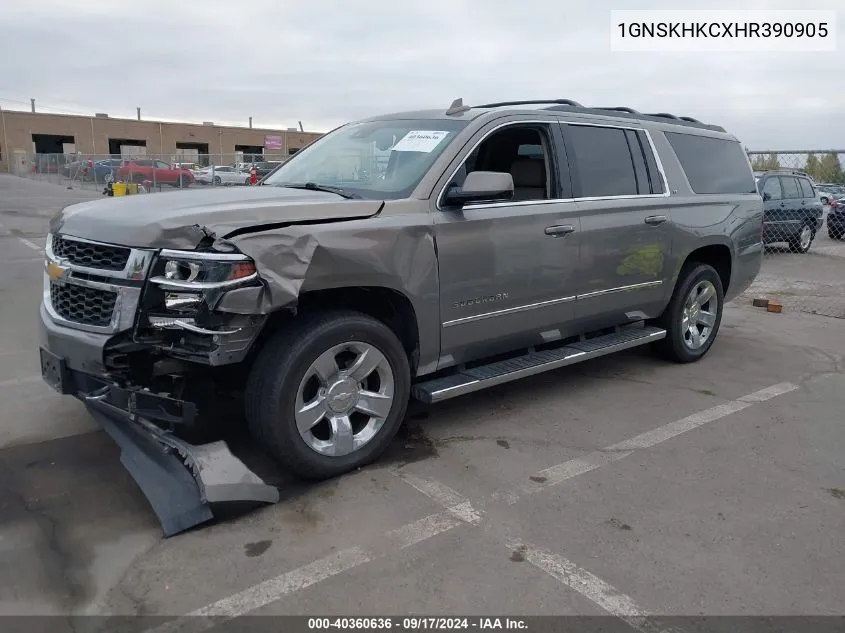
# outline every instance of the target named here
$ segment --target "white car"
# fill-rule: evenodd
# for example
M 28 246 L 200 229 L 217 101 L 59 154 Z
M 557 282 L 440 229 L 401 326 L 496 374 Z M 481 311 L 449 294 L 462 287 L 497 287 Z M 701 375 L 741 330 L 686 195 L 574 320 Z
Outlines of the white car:
M 816 187 L 816 191 L 820 200 L 823 205 L 828 205 L 831 200 L 835 198 L 833 194 L 825 190 Z
M 206 185 L 210 184 L 219 185 L 248 185 L 250 182 L 250 174 L 230 166 L 210 166 L 195 172 L 195 179 L 197 183 Z
M 826 205 L 832 201 L 840 199 L 845 193 L 845 186 L 838 184 L 824 183 L 816 184 L 816 189 L 819 195 L 821 202 Z

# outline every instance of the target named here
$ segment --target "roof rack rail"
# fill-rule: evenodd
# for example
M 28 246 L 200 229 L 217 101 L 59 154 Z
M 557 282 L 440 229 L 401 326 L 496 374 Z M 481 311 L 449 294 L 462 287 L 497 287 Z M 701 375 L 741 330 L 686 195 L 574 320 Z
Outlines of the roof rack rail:
M 632 114 L 639 114 L 641 113 L 632 108 L 616 106 L 617 107 L 595 107 L 594 109 L 625 112 Z
M 566 105 L 580 108 L 585 106 L 575 101 L 567 99 L 543 100 L 537 100 L 505 101 L 485 104 L 474 106 L 478 108 L 492 108 L 505 106 L 520 105 L 548 104 L 561 105 Z
M 672 121 L 676 124 L 702 128 L 724 133 L 727 132 L 723 127 L 698 121 L 689 117 L 680 117 L 667 113 L 642 113 L 627 107 L 602 107 L 583 106 L 578 109 L 585 114 L 591 114 L 636 119 L 650 119 L 654 121 L 666 120 L 668 119 Z M 548 110 L 565 111 L 572 111 L 569 106 L 559 105 L 551 105 L 544 108 Z
M 722 126 L 706 123 L 694 118 L 685 116 L 677 116 L 673 114 L 664 112 L 654 113 L 643 113 L 632 108 L 623 106 L 601 107 L 585 106 L 573 100 L 567 99 L 536 99 L 496 102 L 470 106 L 464 105 L 462 99 L 456 99 L 446 113 L 447 115 L 456 114 L 475 108 L 483 109 L 507 106 L 534 105 L 544 105 L 546 110 L 570 111 L 578 109 L 587 114 L 603 115 L 603 113 L 616 112 L 618 117 L 623 118 L 669 119 L 681 125 L 688 125 L 725 133 L 726 131 Z

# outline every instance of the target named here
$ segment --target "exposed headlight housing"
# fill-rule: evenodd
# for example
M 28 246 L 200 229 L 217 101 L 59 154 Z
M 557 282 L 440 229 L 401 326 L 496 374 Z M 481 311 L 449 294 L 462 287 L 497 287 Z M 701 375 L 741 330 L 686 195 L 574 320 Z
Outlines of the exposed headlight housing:
M 254 282 L 258 277 L 255 263 L 248 257 L 241 254 L 182 251 L 164 249 L 159 255 L 154 265 L 149 288 L 144 301 L 142 324 L 157 330 L 185 330 L 198 334 L 230 334 L 238 331 L 225 326 L 219 315 L 214 315 L 211 309 L 219 297 L 229 289 Z
M 203 290 L 218 289 L 247 282 L 258 277 L 254 262 L 244 254 L 200 253 L 165 250 L 159 255 L 159 261 L 164 265 L 159 268 L 159 272 L 150 281 L 166 290 Z

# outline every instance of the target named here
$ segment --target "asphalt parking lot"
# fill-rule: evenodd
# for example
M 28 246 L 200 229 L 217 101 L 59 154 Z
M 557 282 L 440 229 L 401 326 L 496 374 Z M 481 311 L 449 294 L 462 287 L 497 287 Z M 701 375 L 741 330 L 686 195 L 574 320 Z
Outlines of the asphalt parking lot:
M 41 249 L 48 217 L 69 201 L 98 195 L 0 175 L 0 614 L 110 613 L 156 615 L 325 614 L 615 615 L 636 628 L 642 615 L 838 615 L 845 604 L 845 390 L 845 320 L 791 311 L 772 315 L 741 302 L 727 308 L 719 337 L 710 354 L 698 364 L 674 367 L 639 351 L 602 359 L 461 398 L 409 416 L 401 435 L 381 462 L 341 478 L 313 486 L 290 485 L 281 502 L 162 541 L 156 517 L 118 460 L 117 448 L 93 425 L 79 403 L 54 395 L 38 377 L 37 307 L 41 292 Z M 835 270 L 838 250 L 814 255 L 772 254 L 761 274 L 791 283 Z M 838 248 L 821 235 L 814 247 Z

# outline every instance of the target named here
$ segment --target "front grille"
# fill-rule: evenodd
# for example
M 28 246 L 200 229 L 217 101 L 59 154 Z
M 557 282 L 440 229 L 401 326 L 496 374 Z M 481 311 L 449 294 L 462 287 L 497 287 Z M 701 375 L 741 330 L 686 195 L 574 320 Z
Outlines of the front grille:
M 117 271 L 123 270 L 129 258 L 131 249 L 117 246 L 96 244 L 65 238 L 57 235 L 52 238 L 52 251 L 58 258 L 65 259 L 75 265 L 98 269 Z
M 84 325 L 106 327 L 110 325 L 117 297 L 117 293 L 110 291 L 69 284 L 50 283 L 50 299 L 54 310 L 63 319 Z

